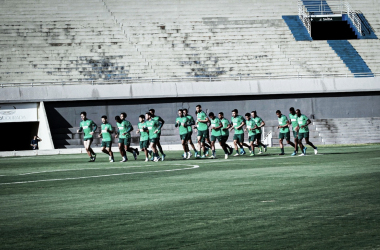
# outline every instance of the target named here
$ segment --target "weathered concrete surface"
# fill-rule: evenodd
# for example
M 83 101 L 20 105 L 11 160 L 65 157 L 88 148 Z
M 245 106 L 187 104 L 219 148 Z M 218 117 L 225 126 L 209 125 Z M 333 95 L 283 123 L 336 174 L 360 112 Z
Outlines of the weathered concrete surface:
M 372 77 L 370 78 L 337 78 L 315 79 L 298 79 L 276 80 L 204 82 L 179 82 L 157 83 L 124 84 L 102 85 L 74 85 L 52 86 L 22 87 L 8 87 L 0 89 L 0 103 L 20 103 L 24 102 L 57 101 L 98 100 L 148 99 L 152 98 L 181 97 L 229 96 L 252 95 L 264 95 L 320 93 L 359 92 L 363 92 L 380 91 L 380 77 Z

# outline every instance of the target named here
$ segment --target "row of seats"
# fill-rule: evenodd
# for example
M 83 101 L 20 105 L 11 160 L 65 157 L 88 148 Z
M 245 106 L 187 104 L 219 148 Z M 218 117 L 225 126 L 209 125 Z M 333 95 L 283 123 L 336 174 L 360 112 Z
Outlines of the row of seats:
M 16 3 L 5 1 L 0 12 L 0 82 L 26 82 L 113 79 L 185 77 L 215 77 L 269 75 L 294 75 L 337 74 L 352 75 L 351 71 L 325 41 L 296 42 L 291 32 L 282 18 L 283 15 L 298 15 L 297 0 L 286 1 L 274 0 L 255 2 L 245 0 L 237 2 L 232 0 L 214 1 L 171 1 L 91 0 L 75 1 L 71 0 L 63 2 L 56 0 L 21 0 Z M 378 40 L 352 40 L 351 43 L 359 53 L 373 72 L 379 72 L 380 59 Z M 355 8 L 362 11 L 376 32 L 380 32 L 379 8 L 373 0 L 359 0 L 350 4 Z

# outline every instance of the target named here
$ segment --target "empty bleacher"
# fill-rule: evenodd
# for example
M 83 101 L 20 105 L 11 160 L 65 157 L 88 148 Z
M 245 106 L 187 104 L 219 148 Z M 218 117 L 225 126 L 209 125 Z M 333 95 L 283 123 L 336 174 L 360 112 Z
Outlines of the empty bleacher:
M 297 15 L 297 1 L 283 1 L 275 0 L 254 2 L 245 0 L 241 1 L 165 1 L 95 0 L 73 1 L 43 0 L 39 1 L 21 0 L 16 2 L 2 1 L 0 21 L 0 82 L 63 81 L 142 78 L 192 77 L 212 76 L 219 77 L 230 76 L 279 75 L 346 74 L 352 77 L 352 72 L 325 41 L 296 41 L 282 17 L 286 15 Z M 379 69 L 378 39 L 350 41 L 374 73 Z M 380 31 L 377 3 L 370 0 L 351 2 L 355 8 L 362 11 L 376 32 Z

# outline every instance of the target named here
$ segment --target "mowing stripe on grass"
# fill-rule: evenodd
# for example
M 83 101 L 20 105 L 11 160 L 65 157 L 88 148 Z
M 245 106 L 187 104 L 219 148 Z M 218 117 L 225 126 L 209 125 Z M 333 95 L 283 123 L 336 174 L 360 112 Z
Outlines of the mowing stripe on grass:
M 229 159 L 227 160 L 220 158 L 220 161 L 225 162 L 237 161 L 235 160 L 238 159 L 240 160 L 238 161 L 248 161 L 265 160 L 275 159 L 288 158 L 295 158 L 291 156 L 280 156 L 278 157 L 254 157 L 246 159 L 242 159 L 237 157 L 238 158 L 233 159 Z M 215 163 L 215 161 L 209 161 L 207 162 L 201 162 L 204 163 Z M 310 156 L 312 155 L 306 155 L 302 157 Z M 318 154 L 321 155 L 323 154 Z
M 120 176 L 125 175 L 142 174 L 151 173 L 170 172 L 177 171 L 190 170 L 199 168 L 199 166 L 198 165 L 182 165 L 184 166 L 192 166 L 191 168 L 173 169 L 164 170 L 148 171 L 141 172 L 123 173 L 114 174 L 102 175 L 93 176 L 81 177 L 76 177 L 57 179 L 50 179 L 42 180 L 28 181 L 16 182 L 4 183 L 0 183 L 0 185 L 5 185 L 24 184 L 28 183 L 47 182 L 61 181 L 70 180 L 78 180 L 82 179 L 99 178 L 103 177 Z M 176 165 L 181 165 L 183 164 L 173 164 Z

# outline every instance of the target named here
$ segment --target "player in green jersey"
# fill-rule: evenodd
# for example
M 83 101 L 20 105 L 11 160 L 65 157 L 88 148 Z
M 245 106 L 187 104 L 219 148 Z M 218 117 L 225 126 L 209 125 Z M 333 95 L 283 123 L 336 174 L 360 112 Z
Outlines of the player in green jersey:
M 246 153 L 245 152 L 243 148 L 244 138 L 244 131 L 243 127 L 245 126 L 245 120 L 242 116 L 238 114 L 238 110 L 237 109 L 233 109 L 235 110 L 232 110 L 232 115 L 231 122 L 232 126 L 230 130 L 230 131 L 235 130 L 235 133 L 233 138 L 235 147 L 236 153 L 234 156 L 242 155 Z M 238 147 L 240 148 L 240 152 L 239 154 Z
M 256 143 L 259 147 L 261 147 L 260 149 L 258 154 L 260 154 L 262 153 L 262 149 L 261 148 L 264 148 L 264 152 L 268 151 L 267 150 L 267 146 L 262 143 L 261 140 L 262 136 L 262 132 L 261 128 L 265 126 L 265 122 L 257 115 L 257 111 L 255 110 L 250 112 L 252 117 L 255 121 L 257 126 L 256 133 L 255 137 Z
M 208 127 L 209 119 L 206 114 L 206 113 L 202 111 L 202 109 L 201 105 L 197 105 L 196 107 L 197 123 L 197 132 L 198 130 L 197 136 L 199 153 L 196 157 L 200 157 L 203 148 L 204 155 L 202 155 L 202 159 L 208 156 L 208 152 L 207 146 L 211 146 L 207 145 L 206 147 L 206 143 L 211 144 L 209 137 L 209 132 Z
M 155 113 L 155 109 L 150 109 L 149 112 L 150 112 L 152 116 L 152 120 L 153 119 L 159 122 L 160 124 L 161 122 L 161 127 L 163 126 L 165 122 L 160 116 L 156 116 Z M 161 154 L 161 159 L 163 162 L 166 156 L 163 151 L 160 143 L 161 129 L 158 134 L 158 138 L 157 147 L 159 151 Z
M 298 125 L 296 129 L 297 131 L 298 129 L 298 141 L 301 143 L 304 137 L 305 139 L 306 144 L 310 145 L 314 150 L 314 153 L 317 154 L 317 147 L 313 146 L 315 145 L 309 141 L 309 130 L 308 125 L 312 123 L 311 122 L 309 118 L 304 115 L 302 115 L 300 110 L 298 109 L 296 110 L 297 118 Z M 306 155 L 306 149 L 308 149 L 301 144 L 300 145 L 300 149 L 302 150 L 302 153 L 299 155 L 302 156 Z
M 218 140 L 220 145 L 225 153 L 225 159 L 228 159 L 228 151 L 225 146 L 225 143 L 223 143 L 222 136 L 222 131 L 223 125 L 219 118 L 215 117 L 214 113 L 210 111 L 209 116 L 211 124 L 211 143 L 212 155 L 210 158 L 216 159 L 216 153 L 215 144 L 216 140 Z
M 102 138 L 102 142 L 101 144 L 102 148 L 102 152 L 110 156 L 109 157 L 110 162 L 114 162 L 114 159 L 112 149 L 112 135 L 113 131 L 112 126 L 107 120 L 107 116 L 104 115 L 100 118 L 102 119 L 101 132 L 98 136 Z
M 183 158 L 184 159 L 190 159 L 191 155 L 190 156 L 190 151 L 188 145 L 188 128 L 187 130 L 188 122 L 189 122 L 188 118 L 184 116 L 183 111 L 182 109 L 179 109 L 178 112 L 179 117 L 176 118 L 175 127 L 179 127 L 179 132 L 182 146 L 184 151 Z
M 250 156 L 254 156 L 255 154 L 254 148 L 258 146 L 254 143 L 256 138 L 256 128 L 257 128 L 255 120 L 251 118 L 251 114 L 250 113 L 246 113 L 245 115 L 246 123 L 246 127 L 245 131 L 248 131 L 248 135 L 250 150 Z
M 145 123 L 149 133 L 150 148 L 151 146 L 153 153 L 153 161 L 157 162 L 160 159 L 157 148 L 156 146 L 159 140 L 159 135 L 162 125 L 163 124 L 157 121 L 159 120 L 153 119 L 151 112 L 147 112 L 145 116 L 146 117 L 146 121 Z
M 138 129 L 136 132 L 136 134 L 140 134 L 140 147 L 141 151 L 144 151 L 145 155 L 145 162 L 149 161 L 148 154 L 148 148 L 147 150 L 149 143 L 149 137 L 148 130 L 146 126 L 145 120 L 145 116 L 144 115 L 140 115 L 139 118 Z
M 228 155 L 231 155 L 233 152 L 233 148 L 228 145 L 227 143 L 229 135 L 229 130 L 231 127 L 232 126 L 229 120 L 224 117 L 224 113 L 223 112 L 219 112 L 218 117 L 220 120 L 223 126 L 221 129 L 222 137 L 222 142 L 228 151 Z M 228 156 L 225 158 L 228 159 Z
M 90 158 L 89 162 L 94 162 L 96 159 L 96 154 L 91 147 L 91 145 L 93 141 L 93 135 L 97 128 L 97 125 L 91 120 L 86 118 L 86 112 L 82 111 L 80 115 L 82 120 L 80 123 L 80 126 L 76 133 L 84 132 L 84 146 L 87 153 Z
M 132 153 L 135 160 L 137 160 L 137 155 L 139 155 L 139 153 L 138 148 L 134 148 L 130 147 L 131 141 L 131 136 L 130 132 L 134 129 L 132 125 L 129 121 L 126 120 L 127 114 L 124 112 L 122 112 L 118 120 L 116 118 L 119 116 L 115 117 L 115 118 L 117 125 L 118 130 L 115 136 L 115 138 L 119 138 L 118 143 L 120 154 L 121 154 L 123 158 L 122 162 L 128 161 L 127 157 L 126 152 L 128 152 Z
M 279 140 L 281 152 L 279 155 L 284 155 L 284 149 L 283 140 L 286 139 L 287 143 L 293 147 L 295 147 L 295 145 L 294 143 L 290 141 L 290 137 L 289 122 L 286 116 L 282 114 L 280 110 L 277 110 L 276 113 L 278 120 L 279 123 L 278 128 L 280 131 L 279 136 Z
M 194 149 L 195 157 L 198 155 L 198 151 L 196 149 L 194 144 L 193 143 L 192 138 L 193 130 L 192 126 L 196 125 L 195 124 L 195 121 L 193 117 L 189 114 L 187 109 L 183 109 L 183 114 L 189 119 L 187 128 L 188 130 L 188 144 L 192 147 L 193 151 Z M 190 151 L 190 155 L 192 155 L 191 153 Z
M 297 147 L 296 146 L 294 153 L 293 151 L 292 156 L 295 156 L 298 152 L 298 145 L 303 144 L 299 142 L 298 137 L 298 131 L 296 131 L 296 127 L 298 126 L 297 118 L 298 118 L 296 113 L 294 107 L 291 107 L 289 110 L 290 113 L 289 114 L 290 126 L 291 124 L 294 138 L 294 143 Z

